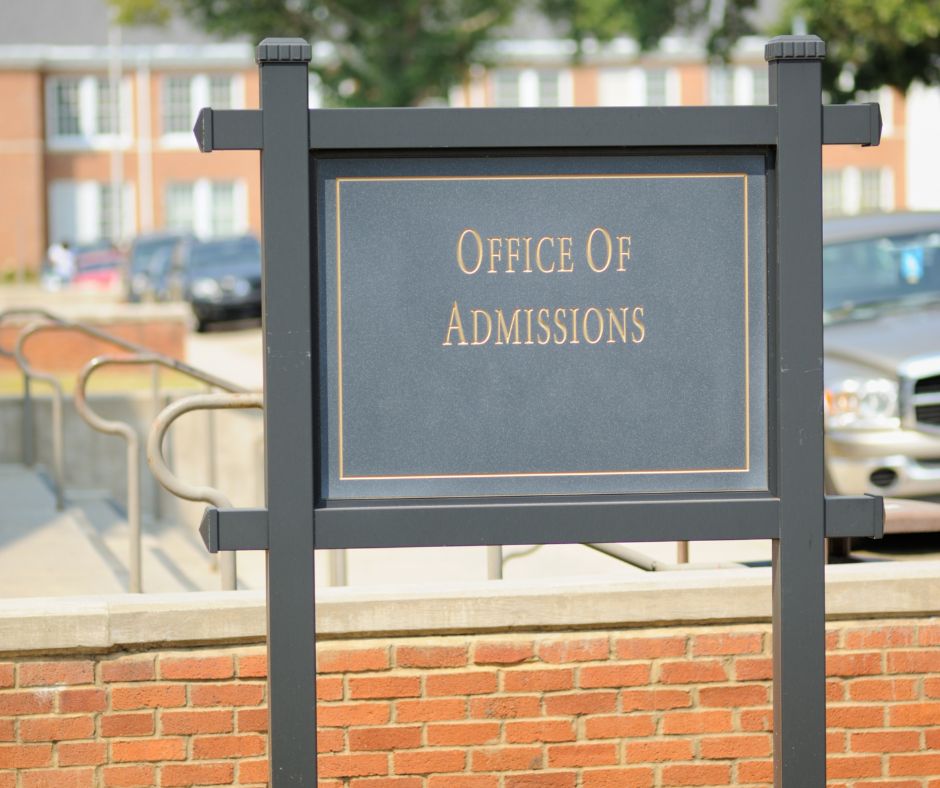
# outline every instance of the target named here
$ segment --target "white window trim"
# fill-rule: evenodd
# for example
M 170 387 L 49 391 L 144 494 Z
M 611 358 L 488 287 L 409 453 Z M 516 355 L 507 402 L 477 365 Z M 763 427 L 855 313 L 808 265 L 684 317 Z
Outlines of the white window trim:
M 842 169 L 842 213 L 849 215 L 857 215 L 861 209 L 861 173 L 858 167 L 849 166 Z
M 213 179 L 201 178 L 193 181 L 180 181 L 175 183 L 188 183 L 192 190 L 193 204 L 192 215 L 192 231 L 199 239 L 209 239 L 214 237 L 212 222 L 212 191 Z M 244 179 L 218 179 L 234 183 L 234 192 L 233 209 L 235 213 L 232 221 L 235 235 L 247 233 L 249 228 L 248 213 L 248 187 Z
M 84 75 L 78 78 L 79 116 L 80 134 L 61 135 L 57 133 L 58 115 L 56 88 L 61 80 L 74 80 L 76 77 L 60 76 L 48 77 L 45 81 L 46 127 L 46 146 L 52 151 L 112 150 L 116 148 L 127 151 L 132 145 L 131 75 L 123 75 L 119 83 L 119 132 L 103 134 L 96 132 L 98 98 L 97 81 L 102 75 Z
M 515 71 L 517 76 L 519 101 L 517 107 L 537 107 L 542 106 L 539 102 L 539 72 L 544 71 L 558 72 L 558 107 L 571 107 L 574 103 L 574 81 L 571 69 L 547 67 L 541 68 L 504 69 L 508 71 Z M 493 75 L 494 83 L 493 91 L 495 95 L 495 71 Z
M 159 143 L 161 148 L 177 150 L 196 150 L 198 146 L 194 135 L 191 130 L 179 132 L 163 132 L 164 89 L 166 77 L 180 76 L 190 78 L 190 115 L 194 123 L 199 111 L 203 108 L 210 106 L 210 76 L 225 76 L 231 79 L 231 109 L 243 109 L 245 104 L 245 84 L 244 75 L 237 73 L 206 73 L 165 73 L 161 82 L 160 121 L 160 130 Z

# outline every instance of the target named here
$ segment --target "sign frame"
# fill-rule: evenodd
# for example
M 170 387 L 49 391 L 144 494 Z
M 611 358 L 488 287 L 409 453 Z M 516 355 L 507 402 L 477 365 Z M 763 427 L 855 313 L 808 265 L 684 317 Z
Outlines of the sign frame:
M 770 74 L 770 105 L 754 107 L 308 110 L 307 105 L 309 44 L 300 39 L 267 39 L 258 46 L 262 110 L 202 110 L 194 130 L 202 150 L 261 150 L 265 358 L 266 509 L 256 510 L 207 510 L 200 529 L 209 550 L 265 549 L 267 553 L 269 751 L 271 787 L 316 786 L 315 620 L 314 549 L 720 539 L 771 539 L 773 543 L 773 685 L 775 785 L 796 788 L 825 785 L 824 565 L 826 536 L 879 536 L 883 529 L 883 502 L 873 497 L 827 498 L 824 490 L 822 402 L 822 253 L 821 146 L 828 143 L 877 145 L 881 137 L 878 105 L 821 106 L 821 65 L 826 45 L 816 36 L 782 36 L 768 42 L 765 52 Z M 315 203 L 316 161 L 321 157 L 527 154 L 535 151 L 545 156 L 640 151 L 656 155 L 758 153 L 767 159 L 768 491 L 755 493 L 554 496 L 338 501 L 321 497 L 319 396 L 323 387 L 318 320 L 318 246 Z

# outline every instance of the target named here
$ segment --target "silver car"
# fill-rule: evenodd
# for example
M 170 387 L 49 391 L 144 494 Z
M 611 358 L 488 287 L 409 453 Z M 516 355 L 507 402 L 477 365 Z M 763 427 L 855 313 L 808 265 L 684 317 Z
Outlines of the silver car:
M 940 497 L 940 213 L 900 213 L 826 221 L 824 228 L 824 307 L 826 450 L 827 483 L 831 491 L 843 494 L 867 493 L 897 497 Z

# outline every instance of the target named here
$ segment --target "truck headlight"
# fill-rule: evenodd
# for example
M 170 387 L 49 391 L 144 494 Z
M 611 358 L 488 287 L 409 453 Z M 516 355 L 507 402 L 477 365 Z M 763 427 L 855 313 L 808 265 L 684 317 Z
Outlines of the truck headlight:
M 191 287 L 191 292 L 193 296 L 200 299 L 211 300 L 218 299 L 221 295 L 221 288 L 219 284 L 216 280 L 208 278 L 194 280 Z
M 865 429 L 898 427 L 898 382 L 883 378 L 860 379 L 854 378 L 845 378 L 827 386 L 825 390 L 825 410 L 827 427 L 835 429 L 844 428 L 852 428 Z

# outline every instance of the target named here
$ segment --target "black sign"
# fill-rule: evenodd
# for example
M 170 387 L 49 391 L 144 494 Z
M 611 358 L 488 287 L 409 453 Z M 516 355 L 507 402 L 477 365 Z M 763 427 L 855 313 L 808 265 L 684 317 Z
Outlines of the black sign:
M 410 497 L 519 494 L 762 490 L 767 488 L 766 431 L 765 162 L 760 156 L 648 158 L 330 160 L 318 166 L 323 198 L 321 333 L 329 386 L 324 399 L 323 487 L 326 498 Z

